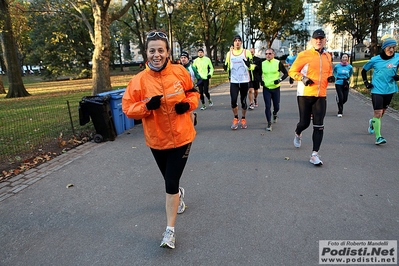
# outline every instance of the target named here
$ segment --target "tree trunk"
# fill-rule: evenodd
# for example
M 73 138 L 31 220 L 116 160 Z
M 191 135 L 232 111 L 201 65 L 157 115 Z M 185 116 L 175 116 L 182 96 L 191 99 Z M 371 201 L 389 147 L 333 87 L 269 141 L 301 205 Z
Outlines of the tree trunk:
M 95 41 L 94 45 L 95 47 L 92 59 L 92 81 L 93 89 L 92 94 L 95 95 L 99 93 L 111 90 L 111 84 L 109 67 L 110 59 L 110 33 L 109 29 L 110 23 L 108 13 L 106 8 L 100 5 L 97 1 L 93 0 L 92 2 L 92 6 L 94 21 L 94 29 Z
M 92 94 L 95 95 L 102 92 L 108 91 L 112 89 L 111 84 L 109 65 L 110 63 L 110 31 L 109 27 L 111 22 L 118 19 L 126 13 L 136 0 L 130 0 L 118 11 L 114 11 L 111 16 L 108 12 L 110 1 L 95 0 L 91 0 L 93 16 L 94 18 L 94 44 L 95 48 L 93 53 L 92 62 L 92 81 L 93 87 Z
M 370 30 L 371 36 L 371 45 L 370 54 L 373 56 L 377 55 L 378 51 L 378 38 L 377 36 L 378 30 L 380 23 L 380 17 L 379 19 L 380 14 L 380 10 L 379 5 L 380 7 L 380 1 L 374 1 L 373 6 L 373 13 L 371 17 L 371 26 Z
M 2 74 L 0 74 L 0 94 L 6 94 L 6 93 L 2 79 Z
M 8 4 L 6 0 L 0 0 L 0 33 L 0 41 L 3 53 L 9 84 L 8 94 L 7 92 L 6 98 L 12 98 L 29 96 L 30 95 L 26 90 L 23 83 L 21 74 L 21 70 L 20 66 L 18 62 L 16 46 L 15 40 L 13 34 L 11 21 Z

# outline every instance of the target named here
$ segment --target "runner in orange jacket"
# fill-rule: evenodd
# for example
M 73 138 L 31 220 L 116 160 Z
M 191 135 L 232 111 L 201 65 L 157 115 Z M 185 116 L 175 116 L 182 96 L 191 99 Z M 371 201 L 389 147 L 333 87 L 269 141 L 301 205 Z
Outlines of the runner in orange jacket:
M 312 136 L 313 146 L 312 154 L 310 158 L 310 162 L 315 165 L 319 166 L 323 164 L 319 157 L 318 152 L 323 138 L 324 124 L 324 119 L 326 112 L 326 101 L 327 87 L 329 82 L 334 82 L 333 70 L 331 58 L 330 54 L 323 49 L 326 43 L 326 37 L 323 30 L 319 29 L 313 32 L 311 43 L 313 47 L 298 54 L 297 58 L 294 62 L 289 70 L 289 76 L 298 81 L 297 90 L 297 99 L 300 119 L 295 131 L 294 146 L 298 148 L 301 146 L 302 131 L 309 127 L 311 119 L 311 115 L 313 115 L 313 132 Z
M 185 192 L 183 188 L 178 185 L 187 161 L 192 143 L 196 134 L 189 112 L 197 108 L 200 94 L 194 89 L 190 74 L 182 65 L 172 64 L 169 59 L 170 49 L 167 35 L 161 31 L 151 31 L 147 36 L 145 47 L 148 60 L 147 68 L 132 78 L 127 87 L 122 100 L 122 110 L 129 118 L 142 119 L 146 141 L 164 178 L 166 194 L 166 211 L 167 225 L 160 247 L 175 248 L 175 224 L 177 213 L 183 213 L 186 206 L 183 200 Z

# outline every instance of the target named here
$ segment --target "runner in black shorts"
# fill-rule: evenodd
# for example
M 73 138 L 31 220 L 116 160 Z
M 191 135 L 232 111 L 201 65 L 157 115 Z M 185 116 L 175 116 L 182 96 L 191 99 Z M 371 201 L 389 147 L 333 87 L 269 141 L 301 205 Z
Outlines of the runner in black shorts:
M 383 40 L 382 51 L 380 54 L 373 57 L 364 65 L 361 72 L 365 87 L 371 90 L 371 95 L 374 112 L 373 118 L 369 120 L 368 131 L 371 134 L 375 133 L 375 144 L 378 145 L 386 143 L 386 139 L 381 136 L 381 123 L 382 117 L 391 101 L 394 93 L 398 92 L 397 80 L 399 81 L 398 69 L 399 63 L 399 54 L 395 52 L 397 43 L 395 39 L 388 37 Z M 371 83 L 367 80 L 367 71 L 373 68 L 374 69 Z
M 262 71 L 261 69 L 263 60 L 255 55 L 255 49 L 251 47 L 250 51 L 253 57 L 253 63 L 251 66 L 251 80 L 249 85 L 248 98 L 250 103 L 249 106 L 249 110 L 253 110 L 256 107 L 258 107 L 258 103 L 257 99 L 258 95 L 258 91 L 260 87 L 260 83 L 262 79 Z

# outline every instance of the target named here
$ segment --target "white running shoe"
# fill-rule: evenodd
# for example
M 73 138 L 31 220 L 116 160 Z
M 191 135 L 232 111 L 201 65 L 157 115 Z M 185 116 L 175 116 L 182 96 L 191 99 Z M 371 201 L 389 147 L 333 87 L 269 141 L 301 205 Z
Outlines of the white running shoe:
M 294 146 L 297 148 L 301 147 L 301 142 L 302 134 L 298 135 L 295 133 L 294 141 L 292 142 L 294 142 Z
M 163 234 L 163 239 L 160 245 L 160 247 L 174 249 L 175 247 L 175 233 L 171 230 L 167 229 Z
M 266 131 L 272 131 L 272 127 L 271 122 L 268 122 L 268 124 L 266 128 Z
M 320 159 L 318 154 L 316 153 L 312 153 L 311 157 L 310 158 L 310 163 L 315 164 L 313 165 L 319 166 L 323 165 L 323 163 Z

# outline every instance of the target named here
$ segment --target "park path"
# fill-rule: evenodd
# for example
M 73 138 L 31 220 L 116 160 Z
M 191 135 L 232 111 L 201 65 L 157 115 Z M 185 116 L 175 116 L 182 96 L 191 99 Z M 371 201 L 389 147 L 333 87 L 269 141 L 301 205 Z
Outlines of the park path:
M 318 241 L 325 240 L 397 240 L 399 236 L 399 184 L 398 180 L 399 120 L 395 111 L 384 116 L 382 132 L 388 143 L 383 146 L 374 146 L 374 136 L 367 134 L 367 123 L 373 113 L 369 100 L 352 91 L 345 107 L 343 118 L 337 118 L 334 87 L 328 89 L 328 107 L 325 123 L 325 133 L 320 152 L 324 165 L 317 168 L 308 162 L 311 151 L 311 127 L 303 132 L 302 148 L 296 149 L 293 145 L 293 134 L 298 118 L 295 88 L 291 88 L 285 80 L 282 84 L 280 117 L 272 132 L 267 132 L 262 99 L 258 108 L 247 113 L 248 129 L 229 130 L 232 117 L 228 84 L 223 84 L 211 90 L 214 107 L 198 112 L 197 134 L 181 183 L 186 191 L 187 212 L 178 216 L 176 227 L 176 250 L 158 248 L 165 225 L 163 182 L 150 151 L 144 144 L 142 125 L 138 125 L 122 134 L 114 141 L 100 144 L 88 143 L 79 148 L 26 173 L 2 188 L 0 195 L 0 265 L 282 265 L 318 265 Z

